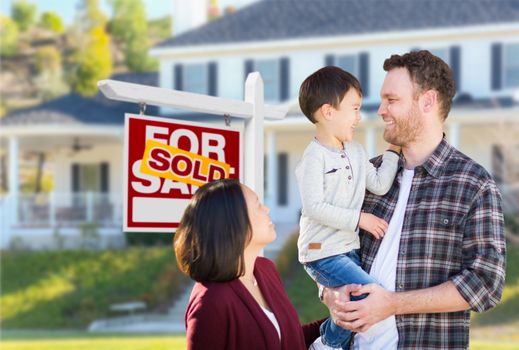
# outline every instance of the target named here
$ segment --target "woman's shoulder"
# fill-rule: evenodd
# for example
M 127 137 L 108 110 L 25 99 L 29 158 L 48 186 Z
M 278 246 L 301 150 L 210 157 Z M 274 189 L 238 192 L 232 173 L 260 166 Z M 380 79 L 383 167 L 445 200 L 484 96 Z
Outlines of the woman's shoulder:
M 215 301 L 220 301 L 226 296 L 230 293 L 230 282 L 197 282 L 194 286 L 191 295 L 191 301 L 196 301 L 194 300 L 210 302 Z
M 269 270 L 272 271 L 277 271 L 275 265 L 271 260 L 264 257 L 257 257 L 255 265 L 257 266 L 255 267 L 265 271 Z

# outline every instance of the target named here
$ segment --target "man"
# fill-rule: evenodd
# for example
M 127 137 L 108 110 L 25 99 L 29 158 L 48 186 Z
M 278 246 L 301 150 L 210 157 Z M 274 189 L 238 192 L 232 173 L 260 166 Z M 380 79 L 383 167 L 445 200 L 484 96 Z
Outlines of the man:
M 361 252 L 363 267 L 380 283 L 361 286 L 346 286 L 337 291 L 324 289 L 324 298 L 337 324 L 354 332 L 361 332 L 354 337 L 353 349 L 467 349 L 469 341 L 470 310 L 481 312 L 495 306 L 501 298 L 505 275 L 505 242 L 500 194 L 491 176 L 478 164 L 448 144 L 443 133 L 444 122 L 449 112 L 455 91 L 452 73 L 444 62 L 426 50 L 399 55 L 394 55 L 385 61 L 384 68 L 387 73 L 381 91 L 381 103 L 378 113 L 385 122 L 384 140 L 402 147 L 399 171 L 390 192 L 381 197 L 367 192 L 363 209 L 389 222 L 388 231 L 381 241 L 361 231 Z M 359 301 L 343 301 L 337 292 L 359 294 L 370 293 L 366 299 Z M 380 157 L 373 161 L 377 167 L 381 161 Z

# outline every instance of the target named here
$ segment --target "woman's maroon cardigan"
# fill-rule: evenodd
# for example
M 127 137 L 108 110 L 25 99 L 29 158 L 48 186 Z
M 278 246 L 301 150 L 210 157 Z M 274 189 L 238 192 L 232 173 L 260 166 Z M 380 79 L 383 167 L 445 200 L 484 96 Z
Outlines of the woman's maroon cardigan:
M 283 349 L 298 350 L 307 349 L 310 345 L 319 335 L 319 326 L 324 320 L 317 321 L 303 326 L 299 323 L 298 316 L 285 291 L 281 280 L 273 263 L 267 259 L 260 257 L 255 262 L 254 274 L 263 297 L 279 323 L 281 334 L 281 341 L 276 330 L 259 305 L 245 287 L 238 279 L 228 282 L 195 283 L 186 312 L 185 321 L 187 332 L 187 343 L 188 349 L 196 350 L 200 349 L 255 350 L 272 350 Z

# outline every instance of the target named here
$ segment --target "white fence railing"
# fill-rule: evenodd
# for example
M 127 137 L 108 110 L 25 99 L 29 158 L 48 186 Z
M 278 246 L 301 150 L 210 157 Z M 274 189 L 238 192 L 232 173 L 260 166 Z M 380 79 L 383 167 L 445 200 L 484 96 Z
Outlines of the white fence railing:
M 95 223 L 100 227 L 121 225 L 122 219 L 121 205 L 122 197 L 120 193 L 108 193 L 84 192 L 82 193 L 56 193 L 24 194 L 19 196 L 18 201 L 18 219 L 17 226 L 28 227 L 67 227 L 76 226 L 83 223 Z

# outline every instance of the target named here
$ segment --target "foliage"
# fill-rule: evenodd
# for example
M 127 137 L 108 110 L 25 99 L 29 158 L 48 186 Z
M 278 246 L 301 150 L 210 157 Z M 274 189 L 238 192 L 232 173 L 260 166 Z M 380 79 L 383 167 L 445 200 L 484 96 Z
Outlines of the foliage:
M 472 313 L 472 323 L 477 325 L 501 324 L 513 321 L 519 321 L 519 248 L 509 245 L 507 248 L 507 259 L 506 282 L 501 301 L 495 308 L 483 313 Z
M 99 5 L 99 0 L 81 0 L 78 7 L 79 11 L 78 21 L 82 32 L 88 32 L 94 28 L 100 27 L 104 28 L 107 23 L 107 18 L 105 14 L 100 10 Z
M 34 57 L 34 63 L 35 69 L 37 74 L 41 74 L 45 71 L 54 72 L 58 72 L 61 67 L 61 53 L 56 47 L 52 46 L 46 46 L 38 49 Z
M 110 0 L 113 10 L 113 18 L 110 25 L 110 31 L 114 38 L 122 43 L 125 56 L 125 63 L 130 71 L 139 72 L 156 69 L 157 63 L 148 56 L 148 50 L 149 46 L 148 39 L 148 27 L 143 0 Z
M 97 80 L 105 79 L 111 75 L 112 69 L 112 60 L 110 50 L 110 39 L 103 27 L 99 26 L 91 29 L 89 33 L 89 40 L 83 50 L 78 51 L 74 59 L 76 66 L 70 80 L 70 85 L 74 91 L 85 96 L 92 96 L 96 94 L 97 90 Z
M 172 247 L 173 237 L 173 233 L 169 232 L 156 232 L 152 233 L 146 232 L 126 232 L 125 234 L 127 245 L 134 246 L 158 246 L 160 245 L 165 246 Z
M 172 20 L 171 16 L 167 16 L 155 19 L 148 21 L 148 35 L 151 41 L 154 42 L 161 41 L 167 39 L 171 37 L 172 27 Z
M 33 168 L 24 172 L 23 181 L 21 184 L 21 193 L 36 193 L 36 187 L 37 169 Z M 43 172 L 41 182 L 41 192 L 47 193 L 52 191 L 54 188 L 54 180 L 52 174 L 49 172 Z
M 2 291 L 0 302 L 2 313 L 0 317 L 3 328 L 42 328 L 46 329 L 65 328 L 83 328 L 96 319 L 105 317 L 110 304 L 135 300 L 145 301 L 151 309 L 167 304 L 186 279 L 177 269 L 171 248 L 132 248 L 124 250 L 96 252 L 92 251 L 22 252 L 3 252 L 1 256 L 2 273 L 1 277 Z
M 512 234 L 519 235 L 519 216 L 507 215 L 506 214 L 504 218 L 505 224 L 505 226 Z
M 0 16 L 0 55 L 6 57 L 12 56 L 16 53 L 18 44 L 18 28 L 16 23 L 8 17 Z
M 43 28 L 54 31 L 58 33 L 59 33 L 63 32 L 64 28 L 62 21 L 58 14 L 54 12 L 44 12 L 41 16 L 39 25 Z
M 299 264 L 298 259 L 297 242 L 298 236 L 297 232 L 289 237 L 282 248 L 281 252 L 278 256 L 276 260 L 276 266 L 282 280 L 287 280 L 293 272 L 298 265 Z
M 24 32 L 32 26 L 35 22 L 37 12 L 37 8 L 35 4 L 29 3 L 24 0 L 16 0 L 12 5 L 12 18 L 17 24 L 19 29 Z
M 289 238 L 284 245 L 281 250 L 276 261 L 276 265 L 281 277 L 285 282 L 285 287 L 288 295 L 298 313 L 301 323 L 306 323 L 328 316 L 328 309 L 320 302 L 317 296 L 317 288 L 315 283 L 307 274 L 298 260 L 297 240 L 298 236 L 297 233 Z

